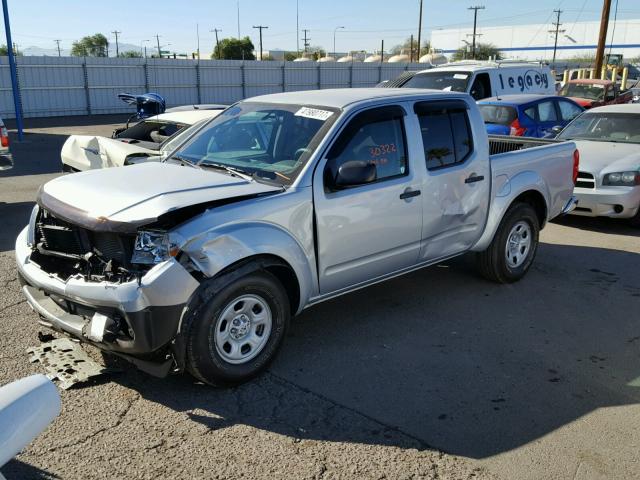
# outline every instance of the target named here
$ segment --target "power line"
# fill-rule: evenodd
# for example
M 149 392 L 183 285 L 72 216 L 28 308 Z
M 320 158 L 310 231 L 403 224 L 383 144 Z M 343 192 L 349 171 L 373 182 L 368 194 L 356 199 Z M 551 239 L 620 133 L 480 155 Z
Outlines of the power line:
M 262 31 L 263 29 L 267 29 L 270 27 L 266 26 L 259 25 L 257 26 L 253 26 L 254 29 L 259 29 L 259 34 L 260 54 L 260 60 L 264 59 L 263 58 L 263 50 L 262 35 Z
M 549 30 L 549 33 L 554 33 L 555 35 L 552 64 L 555 68 L 556 54 L 557 50 L 558 38 L 559 33 L 564 33 L 567 31 L 563 29 L 561 31 L 560 26 L 562 25 L 560 22 L 560 17 L 562 10 L 559 9 L 552 11 L 557 14 L 556 21 L 551 24 L 555 27 L 553 30 Z
M 304 34 L 303 43 L 304 53 L 307 53 L 310 43 L 311 38 L 307 36 L 310 31 L 309 29 L 303 29 Z
M 116 31 L 118 30 L 110 32 L 113 33 L 115 35 L 116 49 L 116 57 L 120 56 L 119 55 L 119 47 L 118 38 L 118 34 L 123 33 L 120 31 Z
M 468 8 L 468 10 L 474 10 L 473 34 L 471 34 L 472 38 L 472 59 L 476 60 L 476 37 L 482 35 L 476 33 L 477 27 L 477 14 L 478 10 L 483 10 L 486 8 L 483 6 L 473 6 Z

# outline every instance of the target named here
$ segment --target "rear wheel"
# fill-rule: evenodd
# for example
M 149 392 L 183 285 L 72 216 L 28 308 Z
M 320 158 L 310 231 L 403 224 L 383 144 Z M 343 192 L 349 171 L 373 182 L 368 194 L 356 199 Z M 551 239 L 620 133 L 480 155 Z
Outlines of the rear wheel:
M 487 279 L 501 283 L 510 283 L 520 280 L 526 273 L 534 260 L 538 245 L 539 231 L 539 222 L 536 212 L 529 204 L 517 203 L 511 206 L 503 218 L 489 247 L 484 251 L 477 254 L 477 261 L 480 272 Z
M 225 286 L 205 290 L 195 306 L 193 311 L 187 343 L 187 367 L 191 374 L 203 382 L 214 385 L 227 385 L 241 383 L 259 374 L 273 360 L 284 338 L 290 319 L 289 303 L 285 290 L 277 278 L 265 271 L 257 271 L 231 281 L 225 285 L 224 278 L 214 280 L 216 284 Z

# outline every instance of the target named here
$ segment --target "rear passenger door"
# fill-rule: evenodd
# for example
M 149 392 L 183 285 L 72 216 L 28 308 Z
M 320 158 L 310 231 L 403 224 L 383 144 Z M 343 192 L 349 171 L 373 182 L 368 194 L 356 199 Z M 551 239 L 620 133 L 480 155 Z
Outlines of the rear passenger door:
M 487 134 L 483 131 L 473 131 L 467 103 L 462 100 L 416 102 L 414 108 L 420 128 L 422 144 L 421 160 L 426 168 L 427 174 L 423 182 L 423 223 L 420 261 L 429 261 L 463 252 L 473 246 L 483 233 L 489 205 L 491 174 L 486 143 L 475 145 L 473 139 Z

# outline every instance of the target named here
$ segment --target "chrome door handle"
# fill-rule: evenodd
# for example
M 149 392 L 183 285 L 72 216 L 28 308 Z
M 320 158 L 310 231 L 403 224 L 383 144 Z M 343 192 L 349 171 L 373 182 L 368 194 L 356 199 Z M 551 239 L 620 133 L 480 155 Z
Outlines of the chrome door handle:
M 398 197 L 401 199 L 407 199 L 418 196 L 421 194 L 421 190 L 413 190 L 407 189 Z

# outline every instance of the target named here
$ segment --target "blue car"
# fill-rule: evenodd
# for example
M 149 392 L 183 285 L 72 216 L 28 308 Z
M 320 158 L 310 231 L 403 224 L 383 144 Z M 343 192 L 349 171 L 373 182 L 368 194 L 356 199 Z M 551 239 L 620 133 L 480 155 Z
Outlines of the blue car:
M 579 105 L 567 97 L 529 94 L 523 94 L 488 98 L 477 102 L 483 117 L 488 134 L 533 137 L 540 138 L 554 136 L 553 127 L 563 127 L 585 110 Z

